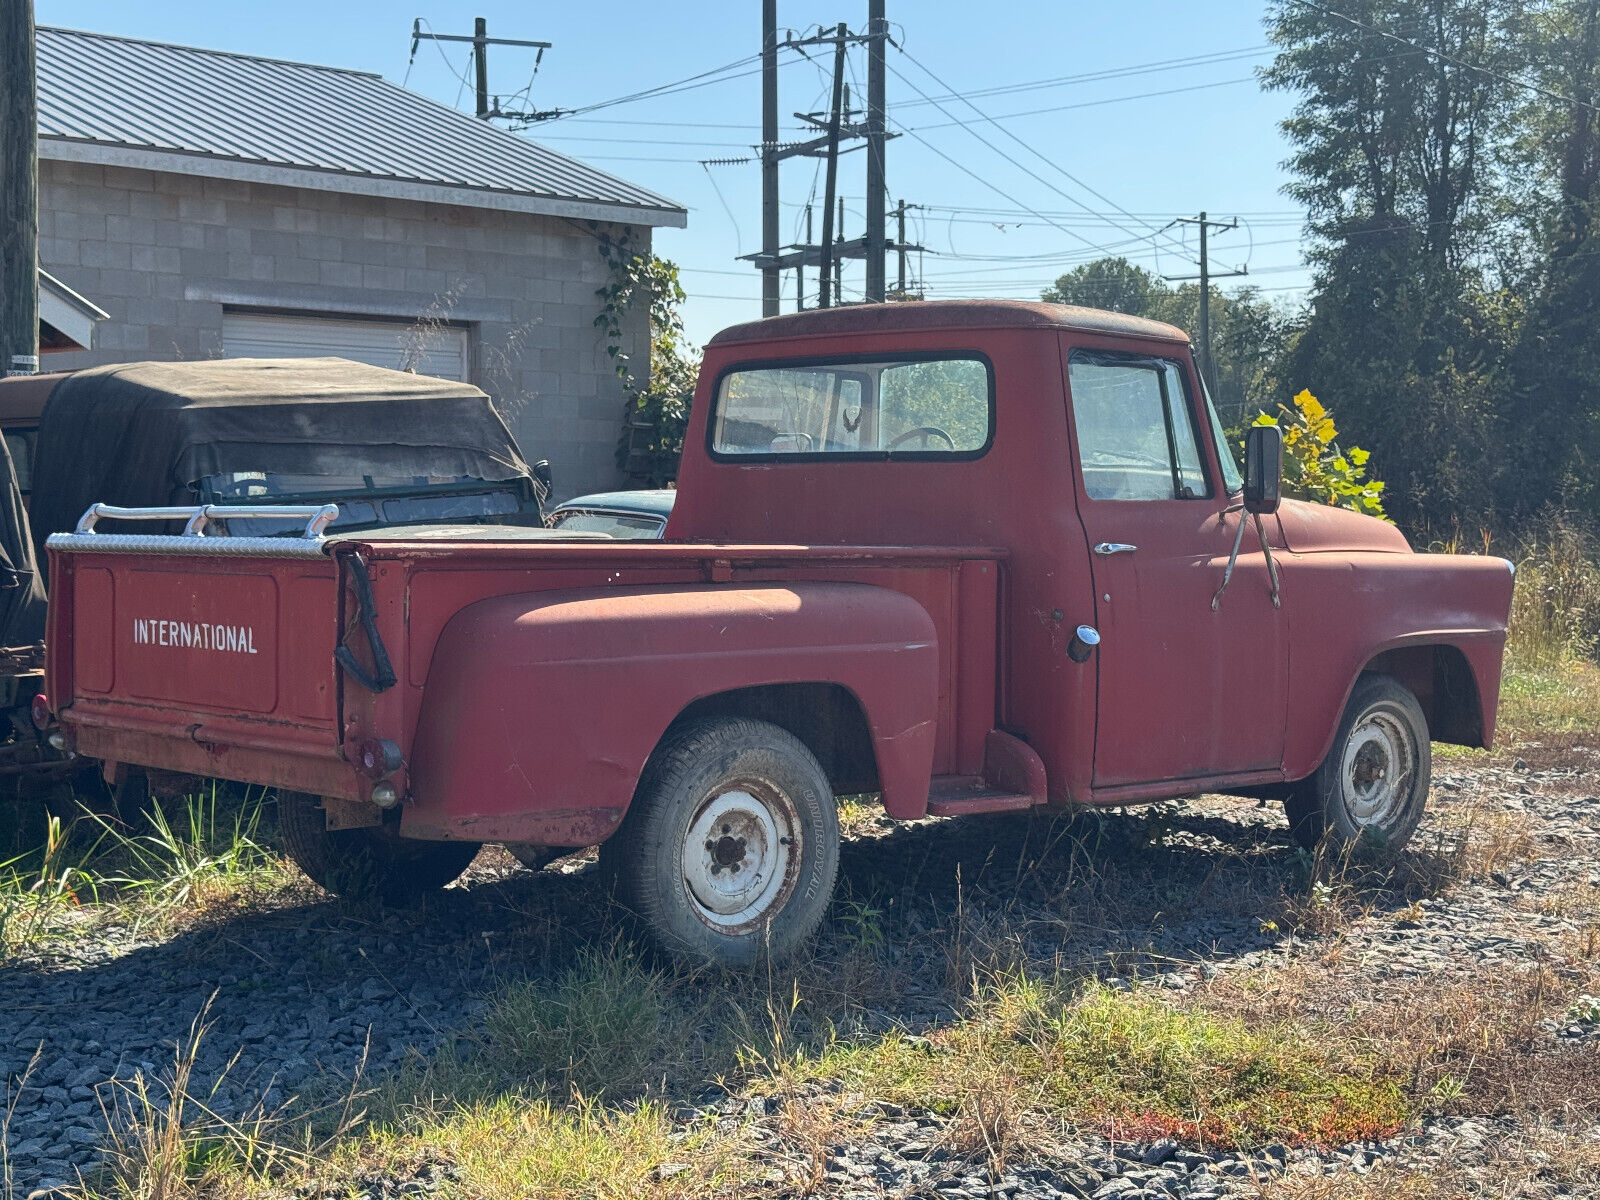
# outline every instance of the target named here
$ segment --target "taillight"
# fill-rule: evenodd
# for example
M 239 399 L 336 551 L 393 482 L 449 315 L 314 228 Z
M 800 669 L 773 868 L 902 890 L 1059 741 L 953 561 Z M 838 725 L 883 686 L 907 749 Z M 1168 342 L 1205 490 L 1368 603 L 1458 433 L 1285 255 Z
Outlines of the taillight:
M 363 773 L 375 780 L 382 779 L 400 769 L 403 760 L 399 746 L 393 740 L 369 738 L 361 741 L 355 746 L 354 763 Z
M 31 719 L 36 728 L 42 731 L 48 728 L 52 722 L 53 716 L 48 698 L 44 693 L 38 693 L 32 699 L 30 706 L 30 713 Z

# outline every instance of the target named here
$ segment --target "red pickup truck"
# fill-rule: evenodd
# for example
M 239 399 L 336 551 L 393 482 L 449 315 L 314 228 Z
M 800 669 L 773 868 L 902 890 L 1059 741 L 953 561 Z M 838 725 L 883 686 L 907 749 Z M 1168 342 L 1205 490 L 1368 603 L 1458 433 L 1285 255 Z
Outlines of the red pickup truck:
M 226 508 L 196 515 L 199 536 L 105 533 L 97 515 L 53 539 L 47 694 L 34 714 L 69 750 L 115 762 L 277 786 L 286 845 L 311 878 L 335 890 L 366 884 L 393 898 L 448 883 L 487 841 L 523 854 L 598 843 L 621 900 L 671 953 L 735 964 L 794 950 L 821 921 L 835 881 L 839 838 L 834 796 L 875 791 L 893 818 L 1136 803 L 1211 791 L 1282 797 L 1298 837 L 1403 842 L 1417 825 L 1429 790 L 1430 740 L 1488 747 L 1493 731 L 1513 574 L 1503 559 L 1413 553 L 1394 527 L 1350 512 L 1277 498 L 1282 456 L 1276 430 L 1251 431 L 1242 476 L 1179 329 L 1122 315 L 1036 303 L 956 301 L 822 310 L 732 327 L 708 345 L 665 542 L 560 539 L 549 531 L 435 526 L 327 536 L 312 512 L 303 538 L 204 536 Z

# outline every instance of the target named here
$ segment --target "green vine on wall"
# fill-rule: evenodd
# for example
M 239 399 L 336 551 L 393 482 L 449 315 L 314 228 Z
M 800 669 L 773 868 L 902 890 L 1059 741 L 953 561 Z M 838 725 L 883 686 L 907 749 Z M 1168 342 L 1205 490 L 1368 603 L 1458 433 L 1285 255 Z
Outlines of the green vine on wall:
M 617 233 L 601 230 L 596 233 L 600 255 L 612 272 L 611 282 L 596 291 L 602 306 L 593 323 L 604 331 L 607 354 L 625 390 L 623 428 L 616 452 L 618 465 L 640 486 L 659 487 L 675 480 L 698 367 L 697 357 L 684 334 L 680 306 L 686 298 L 676 264 L 640 247 L 629 229 Z M 642 300 L 648 305 L 649 359 L 647 379 L 639 380 L 624 335 L 625 320 Z

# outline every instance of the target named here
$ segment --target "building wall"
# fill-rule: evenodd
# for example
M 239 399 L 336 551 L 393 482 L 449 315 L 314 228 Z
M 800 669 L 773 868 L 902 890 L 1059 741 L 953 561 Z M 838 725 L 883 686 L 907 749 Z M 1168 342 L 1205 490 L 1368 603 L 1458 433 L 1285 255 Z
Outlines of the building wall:
M 473 381 L 497 399 L 529 459 L 550 459 L 558 498 L 617 485 L 614 449 L 620 427 L 622 393 L 594 321 L 608 270 L 585 223 L 564 219 L 47 160 L 40 163 L 40 264 L 108 312 L 93 351 L 52 355 L 47 367 L 57 369 L 122 361 L 220 356 L 225 309 L 445 321 L 467 325 L 472 341 Z M 644 314 L 630 314 L 634 341 L 644 340 Z M 648 246 L 648 229 L 634 232 Z

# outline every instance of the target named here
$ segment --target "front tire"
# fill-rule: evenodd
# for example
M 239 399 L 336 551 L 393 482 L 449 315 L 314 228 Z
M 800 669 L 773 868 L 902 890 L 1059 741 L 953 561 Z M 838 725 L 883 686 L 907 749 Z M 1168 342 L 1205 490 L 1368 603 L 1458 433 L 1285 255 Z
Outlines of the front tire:
M 441 889 L 460 876 L 477 854 L 478 844 L 463 842 L 433 842 L 402 839 L 391 825 L 329 831 L 319 797 L 305 793 L 280 791 L 277 803 L 279 829 L 285 851 L 307 877 L 325 890 L 342 897 L 374 897 L 387 906 L 409 904 L 428 892 Z
M 1425 715 L 1415 696 L 1390 676 L 1364 675 L 1353 690 L 1333 746 L 1317 772 L 1296 786 L 1285 804 L 1294 840 L 1309 850 L 1325 837 L 1338 848 L 1367 844 L 1394 850 L 1404 847 L 1422 819 L 1431 783 L 1431 743 Z
M 794 955 L 815 933 L 831 899 L 839 862 L 839 824 L 831 785 L 814 755 L 791 733 L 767 722 L 731 717 L 690 722 L 670 732 L 650 758 L 620 830 L 601 846 L 602 868 L 616 881 L 617 896 L 665 953 L 689 963 L 747 967 L 768 953 L 774 961 Z

